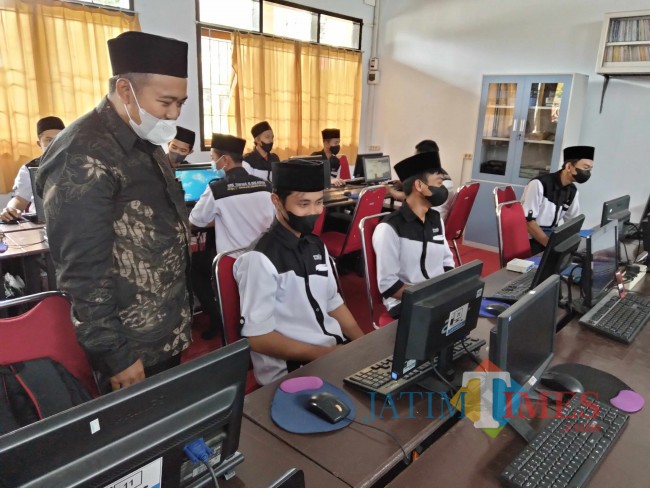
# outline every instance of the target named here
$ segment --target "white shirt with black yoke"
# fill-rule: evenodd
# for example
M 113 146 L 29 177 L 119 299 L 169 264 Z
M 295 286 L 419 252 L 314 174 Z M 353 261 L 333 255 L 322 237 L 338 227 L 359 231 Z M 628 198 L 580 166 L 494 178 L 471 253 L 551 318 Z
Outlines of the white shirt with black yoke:
M 563 221 L 573 219 L 580 214 L 578 191 L 574 183 L 563 186 L 561 180 L 561 171 L 548 174 L 532 180 L 527 185 L 522 196 L 522 204 L 527 221 L 535 220 L 544 232 L 548 235 L 552 229 L 560 225 Z
M 189 218 L 192 224 L 199 227 L 206 227 L 215 222 L 216 247 L 217 253 L 226 252 L 248 246 L 264 232 L 268 229 L 274 218 L 275 210 L 271 200 L 271 186 L 269 182 L 248 174 L 242 167 L 237 167 L 228 171 L 225 178 L 212 181 L 208 186 L 191 212 Z
M 234 266 L 234 274 L 239 286 L 241 311 L 241 335 L 247 337 L 264 335 L 275 331 L 289 338 L 309 344 L 329 347 L 345 342 L 339 322 L 328 315 L 344 303 L 338 292 L 325 246 L 317 236 L 309 235 L 298 238 L 276 220 L 268 231 L 261 237 L 252 250 L 239 257 Z M 263 385 L 269 383 L 297 368 L 302 364 L 251 352 L 252 361 L 257 382 Z
M 372 241 L 377 258 L 377 273 L 378 287 L 383 297 L 384 304 L 388 310 L 399 305 L 400 301 L 392 296 L 404 285 L 417 284 L 441 274 L 446 270 L 454 267 L 454 260 L 444 234 L 444 225 L 438 211 L 431 209 L 427 212 L 424 222 L 404 203 L 401 208 L 385 218 L 376 228 L 373 234 Z

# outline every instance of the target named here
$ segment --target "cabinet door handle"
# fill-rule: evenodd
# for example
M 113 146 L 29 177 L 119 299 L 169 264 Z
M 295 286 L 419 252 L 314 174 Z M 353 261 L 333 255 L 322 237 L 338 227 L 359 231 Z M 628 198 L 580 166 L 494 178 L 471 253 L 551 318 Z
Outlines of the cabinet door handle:
M 516 117 L 513 121 L 512 130 L 513 133 L 516 133 L 517 131 L 518 118 L 517 120 Z
M 523 119 L 523 117 L 520 121 L 520 126 L 519 131 L 522 133 L 526 132 L 525 131 L 526 123 L 526 119 Z

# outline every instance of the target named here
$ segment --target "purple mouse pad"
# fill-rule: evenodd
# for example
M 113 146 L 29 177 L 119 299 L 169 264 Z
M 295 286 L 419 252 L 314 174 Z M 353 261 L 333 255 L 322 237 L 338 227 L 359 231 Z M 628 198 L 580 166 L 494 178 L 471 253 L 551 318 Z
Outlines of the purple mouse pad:
M 637 392 L 630 390 L 623 390 L 618 393 L 618 395 L 611 399 L 611 404 L 618 409 L 628 413 L 634 413 L 640 411 L 644 405 L 644 398 Z

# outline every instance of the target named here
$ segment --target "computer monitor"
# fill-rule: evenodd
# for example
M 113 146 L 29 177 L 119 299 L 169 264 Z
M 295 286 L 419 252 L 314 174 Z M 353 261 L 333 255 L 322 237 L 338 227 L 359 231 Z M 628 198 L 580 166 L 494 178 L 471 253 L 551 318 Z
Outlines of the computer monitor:
M 649 195 L 644 209 L 641 215 L 641 219 L 640 220 L 642 221 L 650 216 L 650 195 Z
M 315 155 L 311 156 L 293 156 L 288 159 L 291 160 L 300 160 L 307 161 L 320 162 L 323 164 L 324 174 L 324 189 L 329 189 L 331 186 L 331 167 L 329 159 L 326 158 L 321 155 Z
M 381 156 L 371 157 L 367 156 L 363 157 L 365 181 L 368 184 L 377 183 L 391 180 L 391 171 L 390 158 L 387 156 Z
M 208 461 L 218 475 L 232 470 L 243 458 L 238 449 L 250 349 L 247 340 L 241 340 L 147 379 L 140 383 L 96 399 L 27 426 L 0 437 L 0 486 L 45 487 L 136 487 L 153 486 L 192 488 L 207 485 L 211 478 L 205 466 L 192 464 L 183 452 L 184 446 L 200 437 L 215 451 Z
M 583 306 L 589 309 L 602 297 L 615 278 L 615 273 L 618 266 L 618 250 L 617 223 L 613 221 L 593 232 L 586 239 L 586 250 L 581 277 L 581 285 L 584 297 Z
M 38 167 L 30 167 L 29 170 L 30 177 L 33 196 L 33 200 L 34 210 L 36 217 L 37 223 L 46 223 L 43 202 L 42 198 L 38 195 L 36 187 L 36 178 L 38 170 Z
M 560 288 L 560 277 L 554 274 L 532 290 L 498 316 L 496 330 L 491 333 L 489 355 L 490 361 L 502 370 L 507 372 L 526 391 L 530 390 L 537 382 L 553 358 L 557 308 Z
M 603 208 L 601 218 L 601 227 L 605 225 L 610 221 L 618 221 L 618 233 L 619 239 L 623 239 L 625 235 L 624 228 L 624 224 L 630 220 L 631 214 L 629 210 L 630 200 L 630 195 L 625 195 L 603 203 Z
M 465 265 L 405 289 L 402 296 L 401 309 L 394 349 L 391 375 L 393 379 L 398 379 L 426 361 L 438 356 L 438 371 L 443 373 L 450 370 L 453 344 L 468 335 L 477 325 L 484 284 L 480 277 L 483 263 L 479 261 L 474 261 Z
M 210 163 L 203 164 L 185 164 L 175 169 L 176 178 L 181 182 L 185 195 L 185 203 L 193 203 L 197 202 L 206 189 L 211 180 L 217 179 L 217 172 Z
M 559 274 L 570 262 L 572 258 L 572 254 L 578 249 L 581 239 L 579 232 L 585 218 L 583 214 L 555 228 L 550 235 L 539 265 L 535 273 L 531 287 L 535 287 L 554 274 Z
M 379 152 L 378 153 L 374 153 L 358 154 L 355 161 L 355 165 L 353 173 L 353 177 L 357 178 L 358 177 L 365 177 L 364 158 L 367 157 L 376 157 L 383 156 L 383 153 Z

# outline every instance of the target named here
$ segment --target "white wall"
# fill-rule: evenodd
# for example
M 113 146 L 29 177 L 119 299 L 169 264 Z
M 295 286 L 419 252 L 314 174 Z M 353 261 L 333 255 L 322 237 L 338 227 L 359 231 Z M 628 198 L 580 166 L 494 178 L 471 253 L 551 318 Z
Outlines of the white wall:
M 596 146 L 595 171 L 590 181 L 581 187 L 581 201 L 588 225 L 598 224 L 603 200 L 627 193 L 631 194 L 632 220 L 637 221 L 650 191 L 650 77 L 611 80 L 606 96 L 603 113 L 598 114 L 603 78 L 595 73 L 596 57 L 604 12 L 650 8 L 649 0 L 545 0 L 402 0 L 398 1 L 381 0 L 378 50 L 382 77 L 377 93 L 374 123 L 375 140 L 394 162 L 413 153 L 415 144 L 422 139 L 431 137 L 439 143 L 444 166 L 456 181 L 460 181 L 463 155 L 474 150 L 482 74 L 570 73 L 575 72 L 590 75 L 580 143 Z
M 194 0 L 135 0 L 135 10 L 138 12 L 142 31 L 154 34 L 171 37 L 188 42 L 189 46 L 188 100 L 179 119 L 179 125 L 186 127 L 198 133 L 200 128 L 198 63 L 197 46 L 196 9 Z M 361 134 L 360 148 L 366 145 L 364 128 L 366 124 L 365 120 L 368 108 L 366 84 L 368 59 L 371 47 L 372 33 L 372 26 L 374 9 L 362 0 L 330 0 L 326 2 L 314 0 L 292 0 L 292 2 L 298 4 L 362 19 L 363 20 L 362 41 L 364 71 L 364 81 L 362 105 Z M 208 161 L 210 157 L 208 152 L 198 152 L 200 148 L 197 137 L 196 152 L 187 159 L 192 162 Z

